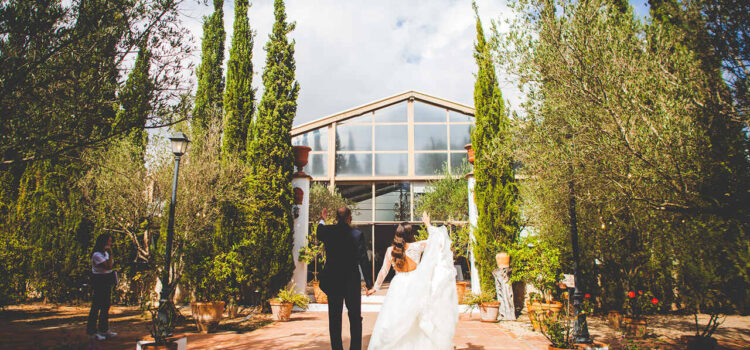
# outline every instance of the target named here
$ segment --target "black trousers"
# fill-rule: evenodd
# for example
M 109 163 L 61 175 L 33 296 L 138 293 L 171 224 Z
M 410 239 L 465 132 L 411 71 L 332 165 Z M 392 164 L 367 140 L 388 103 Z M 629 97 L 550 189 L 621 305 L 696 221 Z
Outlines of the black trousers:
M 327 294 L 328 300 L 329 331 L 332 350 L 343 350 L 342 339 L 341 335 L 342 329 L 342 319 L 343 305 L 345 301 L 347 307 L 350 326 L 350 334 L 351 338 L 350 345 L 350 350 L 360 350 L 362 342 L 362 327 L 361 304 L 361 288 L 359 274 L 349 279 L 341 288 L 336 288 Z
M 88 318 L 87 329 L 87 334 L 91 335 L 97 332 L 106 332 L 109 330 L 108 319 L 108 314 L 111 302 L 111 292 L 114 282 L 114 276 L 111 272 L 110 274 L 91 274 L 91 283 L 93 290 L 92 304 Z M 98 321 L 98 328 L 97 325 L 97 319 Z

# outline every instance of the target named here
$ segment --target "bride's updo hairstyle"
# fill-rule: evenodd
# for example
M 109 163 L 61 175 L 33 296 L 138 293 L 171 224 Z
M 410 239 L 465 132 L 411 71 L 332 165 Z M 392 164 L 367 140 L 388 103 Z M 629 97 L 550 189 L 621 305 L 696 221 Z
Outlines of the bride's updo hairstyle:
M 397 268 L 402 269 L 406 261 L 404 252 L 406 243 L 410 243 L 415 241 L 414 234 L 412 229 L 412 225 L 407 222 L 402 222 L 396 230 L 395 236 L 393 240 L 392 247 L 392 255 L 393 263 Z

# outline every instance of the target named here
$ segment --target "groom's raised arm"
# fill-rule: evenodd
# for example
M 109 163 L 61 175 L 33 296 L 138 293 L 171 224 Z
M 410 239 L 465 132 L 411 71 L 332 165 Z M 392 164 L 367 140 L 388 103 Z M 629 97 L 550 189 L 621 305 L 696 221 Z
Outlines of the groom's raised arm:
M 325 243 L 328 239 L 330 235 L 330 227 L 329 225 L 325 225 L 325 221 L 321 219 L 318 224 L 316 234 L 318 240 Z
M 372 268 L 369 259 L 367 255 L 366 245 L 364 235 L 361 231 L 359 237 L 356 243 L 357 244 L 359 259 L 359 265 L 362 271 L 362 273 L 365 279 L 366 286 L 368 290 L 373 287 L 372 276 Z

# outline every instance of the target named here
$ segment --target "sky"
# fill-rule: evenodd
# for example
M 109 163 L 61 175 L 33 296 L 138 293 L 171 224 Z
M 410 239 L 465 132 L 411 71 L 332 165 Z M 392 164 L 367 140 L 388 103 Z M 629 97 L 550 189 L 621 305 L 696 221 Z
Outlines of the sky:
M 295 40 L 296 77 L 301 87 L 294 125 L 298 125 L 403 92 L 413 90 L 467 105 L 473 107 L 473 89 L 476 67 L 473 55 L 473 46 L 476 39 L 475 20 L 470 0 L 286 0 L 287 20 L 296 22 L 296 29 L 289 36 Z M 265 58 L 264 46 L 273 23 L 273 0 L 252 0 L 249 14 L 250 26 L 256 33 L 253 55 L 254 70 L 253 85 L 258 88 L 258 101 L 262 92 L 261 76 Z M 191 31 L 195 45 L 199 49 L 202 35 L 202 17 L 213 12 L 212 0 L 206 5 L 192 0 L 182 6 L 183 22 Z M 512 14 L 503 1 L 477 0 L 480 16 L 488 36 L 491 19 L 501 23 Z M 234 0 L 224 0 L 224 19 L 227 35 L 225 60 L 228 59 L 234 15 Z M 503 95 L 512 107 L 517 105 L 519 98 L 512 80 L 501 74 L 499 78 Z M 642 17 L 648 12 L 645 4 L 633 2 L 637 14 Z M 197 65 L 200 59 L 200 50 L 195 50 L 191 57 Z

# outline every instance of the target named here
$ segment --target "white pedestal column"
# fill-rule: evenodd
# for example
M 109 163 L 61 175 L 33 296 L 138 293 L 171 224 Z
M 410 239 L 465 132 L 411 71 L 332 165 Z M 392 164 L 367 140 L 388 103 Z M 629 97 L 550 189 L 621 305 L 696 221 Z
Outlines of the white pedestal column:
M 472 172 L 467 175 L 468 183 L 469 209 L 469 222 L 471 226 L 470 235 L 470 242 L 474 242 L 474 229 L 477 225 L 478 211 L 475 201 L 474 190 L 476 182 L 473 172 Z M 481 294 L 481 288 L 478 271 L 476 267 L 475 257 L 473 251 L 473 244 L 470 249 L 469 257 L 471 276 L 471 287 L 472 293 Z
M 295 265 L 295 269 L 292 277 L 292 281 L 295 285 L 295 290 L 301 293 L 305 293 L 305 289 L 307 281 L 307 265 L 303 262 L 299 262 L 299 251 L 305 245 L 309 227 L 309 210 L 310 198 L 309 194 L 311 177 L 303 173 L 295 173 L 292 182 L 293 189 L 298 188 L 303 191 L 303 197 L 302 204 L 294 205 L 293 210 L 294 221 L 293 232 L 293 245 L 292 252 Z

